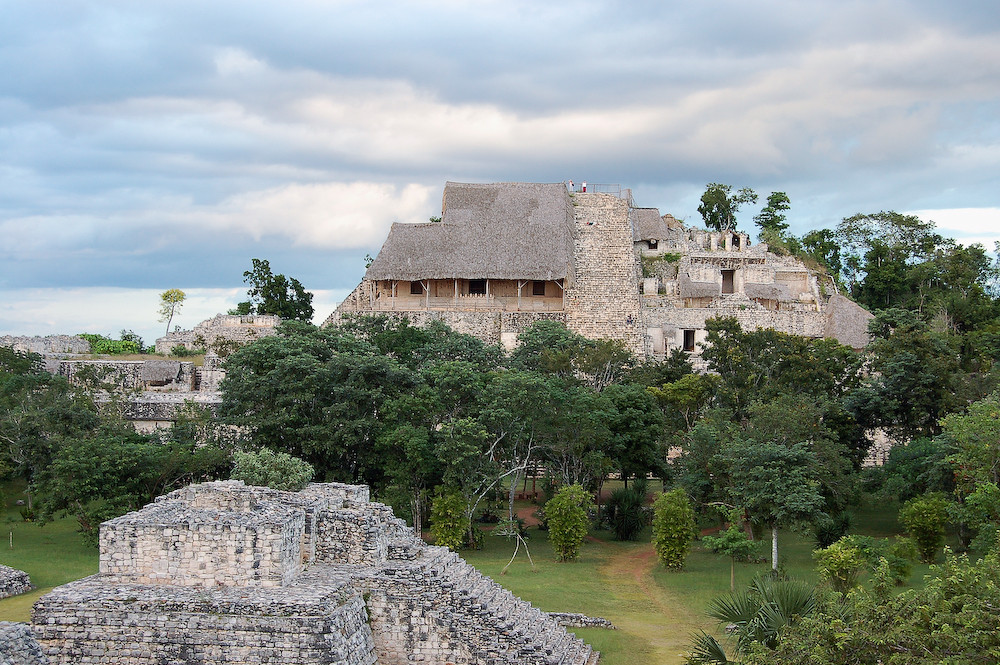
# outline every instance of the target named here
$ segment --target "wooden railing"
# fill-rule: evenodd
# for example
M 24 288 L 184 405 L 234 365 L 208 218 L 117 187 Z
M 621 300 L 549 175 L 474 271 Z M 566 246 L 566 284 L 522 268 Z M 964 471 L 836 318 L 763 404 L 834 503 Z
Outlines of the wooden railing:
M 476 295 L 460 295 L 456 297 L 427 297 L 412 295 L 394 297 L 384 296 L 375 299 L 372 308 L 376 311 L 445 311 L 449 310 L 470 311 L 516 311 L 543 312 L 564 311 L 563 298 L 522 297 L 519 302 L 517 296 L 507 297 Z

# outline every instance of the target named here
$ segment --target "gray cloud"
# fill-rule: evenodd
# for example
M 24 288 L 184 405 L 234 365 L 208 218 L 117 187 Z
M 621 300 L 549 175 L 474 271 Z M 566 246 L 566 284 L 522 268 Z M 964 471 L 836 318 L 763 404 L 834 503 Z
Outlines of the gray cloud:
M 845 215 L 872 210 L 997 209 L 1000 196 L 1000 19 L 990 3 L 916 1 L 632 3 L 430 2 L 406 3 L 85 2 L 8 3 L 0 33 L 0 273 L 0 289 L 77 285 L 164 288 L 175 286 L 237 287 L 251 256 L 282 260 L 310 288 L 347 289 L 358 279 L 363 253 L 375 251 L 392 221 L 418 221 L 438 212 L 443 181 L 559 181 L 569 177 L 632 186 L 638 202 L 695 221 L 697 198 L 709 180 L 790 193 L 795 230 L 834 225 Z

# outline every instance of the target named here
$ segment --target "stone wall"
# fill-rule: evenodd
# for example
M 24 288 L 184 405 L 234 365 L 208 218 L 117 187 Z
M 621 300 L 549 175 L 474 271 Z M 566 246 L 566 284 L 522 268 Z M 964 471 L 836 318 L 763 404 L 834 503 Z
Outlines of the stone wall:
M 90 354 L 90 343 L 82 337 L 66 335 L 36 336 L 8 336 L 0 336 L 0 346 L 10 347 L 18 351 L 30 352 L 44 355 L 49 354 Z
M 97 380 L 101 383 L 110 384 L 118 391 L 190 392 L 194 390 L 196 370 L 193 363 L 157 359 L 134 361 L 110 360 L 60 360 L 57 373 L 73 383 Z
M 36 640 L 29 625 L 24 623 L 0 622 L 0 665 L 48 665 L 48 660 L 44 655 L 40 646 Z
M 262 337 L 275 334 L 275 328 L 281 321 L 280 317 L 269 315 L 229 315 L 219 314 L 198 324 L 192 330 L 171 332 L 156 340 L 155 347 L 156 353 L 168 355 L 175 346 L 182 346 L 190 350 L 198 348 L 218 351 L 222 347 L 242 346 Z
M 599 656 L 547 615 L 518 599 L 444 548 L 425 545 L 384 505 L 369 502 L 367 487 L 316 483 L 297 493 L 276 491 L 231 481 L 191 486 L 167 495 L 139 511 L 105 523 L 101 528 L 100 574 L 55 589 L 36 603 L 32 613 L 35 636 L 52 664 L 85 662 L 109 665 L 155 665 L 174 663 L 408 664 L 414 662 L 473 664 L 595 665 Z
M 24 593 L 33 588 L 29 576 L 26 572 L 3 565 L 0 565 L 0 598 L 4 598 Z
M 628 201 L 612 195 L 592 193 L 576 193 L 573 200 L 577 232 L 575 243 L 573 280 L 566 288 L 566 301 L 567 325 L 570 329 L 591 339 L 606 338 L 621 341 L 631 352 L 641 355 L 645 352 L 639 285 L 641 277 L 638 258 L 634 249 L 632 223 L 630 219 Z

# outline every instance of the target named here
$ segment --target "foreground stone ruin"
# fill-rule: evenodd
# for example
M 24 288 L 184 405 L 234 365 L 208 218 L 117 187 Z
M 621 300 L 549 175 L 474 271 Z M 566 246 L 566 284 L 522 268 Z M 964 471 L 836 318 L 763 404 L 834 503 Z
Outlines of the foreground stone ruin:
M 596 665 L 599 655 L 546 614 L 508 592 L 447 549 L 424 544 L 384 505 L 370 502 L 367 487 L 336 484 L 312 484 L 299 493 L 283 492 L 227 481 L 190 486 L 167 495 L 140 510 L 102 524 L 99 574 L 57 588 L 37 602 L 32 613 L 34 635 L 49 663 L 98 663 L 112 665 L 223 663 L 398 665 L 407 663 Z

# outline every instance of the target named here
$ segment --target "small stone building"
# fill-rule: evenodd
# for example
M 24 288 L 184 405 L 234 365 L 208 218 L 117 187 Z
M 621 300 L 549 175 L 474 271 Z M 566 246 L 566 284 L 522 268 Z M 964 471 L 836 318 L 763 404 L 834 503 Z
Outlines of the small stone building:
M 746 330 L 770 327 L 782 332 L 813 337 L 832 337 L 857 348 L 867 345 L 867 322 L 871 314 L 837 293 L 835 284 L 794 257 L 773 254 L 765 244 L 753 245 L 747 233 L 694 230 L 653 208 L 635 207 L 628 189 L 604 186 L 601 192 L 569 192 L 564 184 L 499 183 L 495 184 L 446 183 L 440 223 L 396 224 L 359 285 L 326 321 L 328 325 L 353 312 L 388 313 L 421 324 L 432 319 L 442 320 L 457 330 L 512 349 L 520 331 L 542 318 L 558 320 L 583 336 L 618 340 L 639 356 L 662 358 L 676 348 L 697 355 L 705 338 L 705 320 L 717 316 L 735 316 Z
M 167 495 L 140 510 L 101 525 L 99 574 L 57 588 L 36 602 L 31 615 L 34 635 L 49 663 L 87 663 L 117 665 L 212 663 L 295 665 L 402 665 L 406 663 L 595 665 L 599 655 L 560 626 L 555 619 L 515 597 L 444 548 L 425 545 L 384 505 L 370 502 L 367 487 L 336 484 L 312 484 L 300 492 L 283 492 L 227 481 L 190 486 Z

